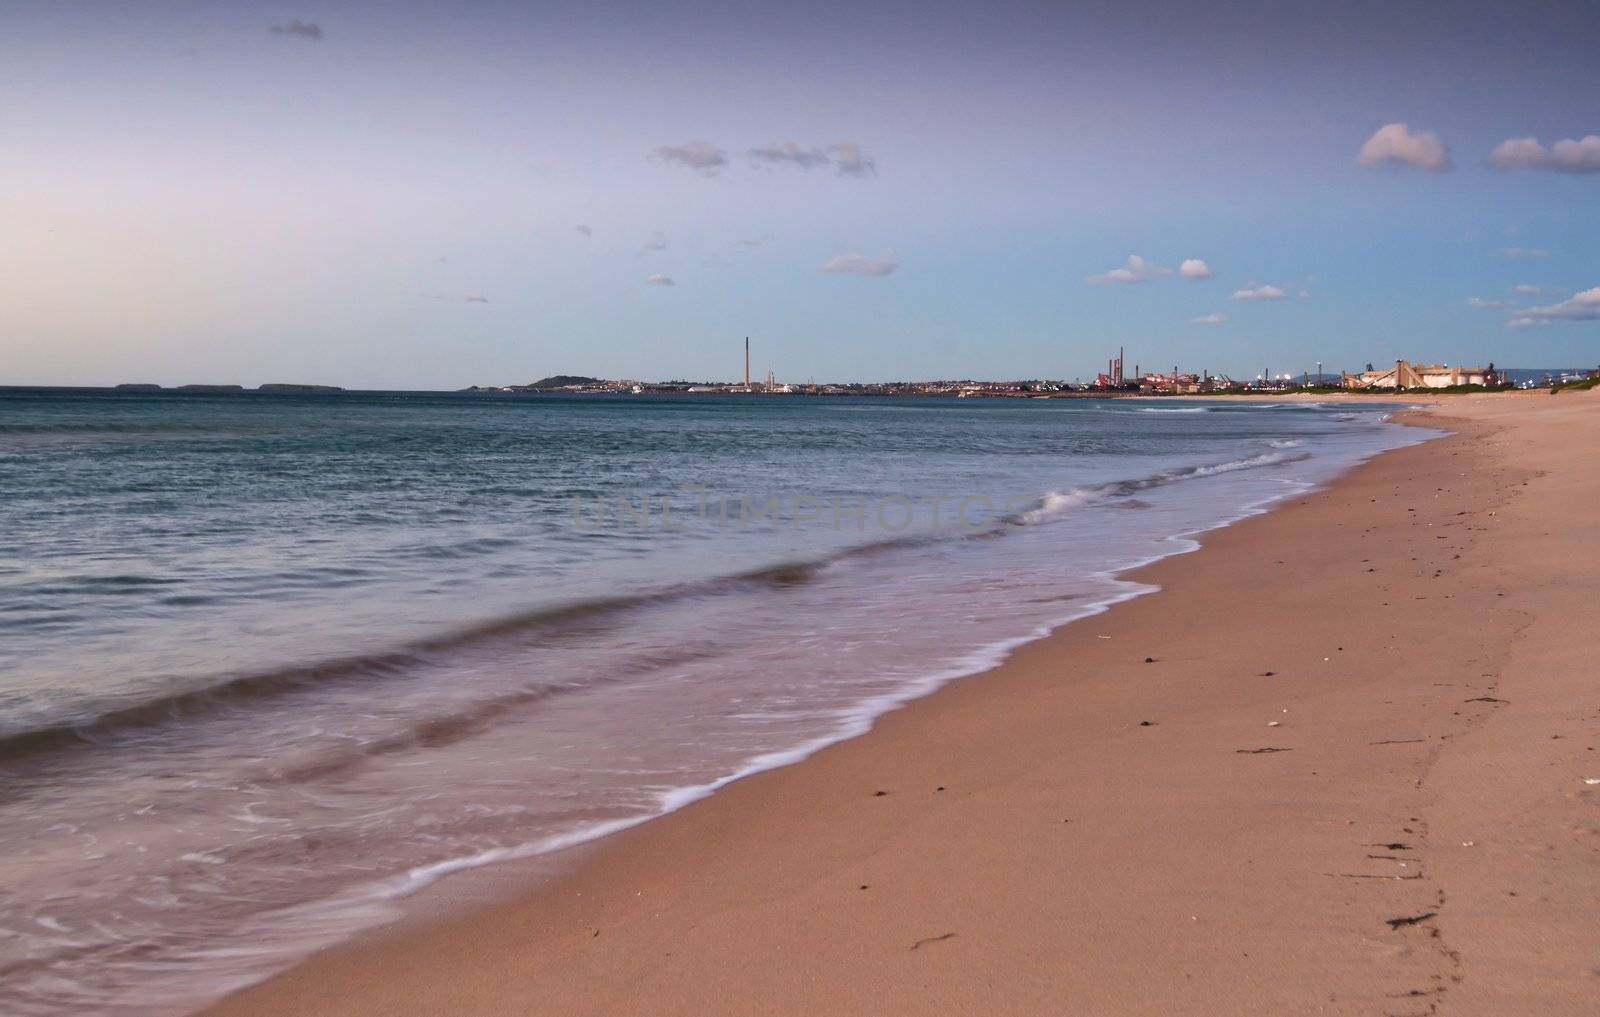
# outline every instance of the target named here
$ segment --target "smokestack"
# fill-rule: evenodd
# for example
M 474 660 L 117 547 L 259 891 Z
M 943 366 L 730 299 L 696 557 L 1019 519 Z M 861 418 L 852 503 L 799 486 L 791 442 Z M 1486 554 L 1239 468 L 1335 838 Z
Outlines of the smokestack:
M 744 387 L 748 388 L 750 384 L 749 373 L 750 358 L 749 353 L 749 337 L 745 337 L 745 353 L 744 376 Z

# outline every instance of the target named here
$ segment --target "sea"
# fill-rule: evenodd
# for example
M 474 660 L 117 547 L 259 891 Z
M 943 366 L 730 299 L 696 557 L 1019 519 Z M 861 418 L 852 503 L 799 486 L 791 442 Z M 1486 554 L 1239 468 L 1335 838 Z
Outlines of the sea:
M 400 912 L 404 898 L 457 872 L 562 851 L 674 810 L 746 775 L 799 760 L 950 680 L 988 670 L 1016 646 L 1154 588 L 1120 577 L 1133 567 L 1197 548 L 1196 537 L 1314 488 L 1378 453 L 1432 436 L 1390 421 L 1391 405 L 1275 401 L 361 393 L 212 395 L 0 389 L 0 1014 L 182 1014 Z

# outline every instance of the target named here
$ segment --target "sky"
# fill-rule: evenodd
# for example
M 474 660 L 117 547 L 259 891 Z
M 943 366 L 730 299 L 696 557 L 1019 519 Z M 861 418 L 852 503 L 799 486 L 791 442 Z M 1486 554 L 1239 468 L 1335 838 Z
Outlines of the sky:
M 1600 6 L 1593 3 L 1168 3 L 856 2 L 321 3 L 317 2 L 0 3 L 0 384 L 301 383 L 418 390 L 521 383 L 556 373 L 639 379 L 737 379 L 750 335 L 753 375 L 786 381 L 960 378 L 1091 378 L 1121 346 L 1132 365 L 1251 376 L 1409 360 L 1513 366 L 1600 364 Z

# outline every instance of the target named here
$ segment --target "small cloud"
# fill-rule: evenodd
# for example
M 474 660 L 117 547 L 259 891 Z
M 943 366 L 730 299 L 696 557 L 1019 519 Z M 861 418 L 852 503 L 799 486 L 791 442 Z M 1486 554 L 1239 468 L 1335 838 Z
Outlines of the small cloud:
M 883 277 L 894 273 L 898 267 L 897 259 L 891 251 L 877 258 L 872 258 L 856 253 L 837 255 L 819 267 L 821 272 L 832 274 L 852 274 L 871 277 Z
M 1276 301 L 1286 299 L 1287 295 L 1286 291 L 1280 287 L 1268 284 L 1236 290 L 1230 297 L 1236 301 Z
M 1512 287 L 1512 291 L 1518 294 L 1525 295 L 1541 295 L 1544 291 L 1541 286 L 1530 284 L 1520 284 Z
M 474 294 L 466 294 L 463 298 L 465 302 L 472 303 L 480 303 L 487 304 L 489 301 L 487 297 L 481 294 L 472 293 Z
M 1226 319 L 1225 315 L 1218 313 L 1212 313 L 1190 319 L 1192 324 L 1203 325 L 1218 325 L 1224 323 Z
M 806 170 L 830 164 L 834 166 L 837 174 L 848 176 L 863 176 L 875 173 L 876 165 L 874 160 L 863 152 L 858 144 L 851 142 L 839 142 L 823 147 L 805 146 L 793 141 L 787 141 L 748 150 L 747 155 L 755 162 L 770 165 L 788 164 Z
M 667 249 L 668 243 L 667 237 L 662 231 L 655 231 L 650 238 L 642 246 L 642 250 L 649 252 L 661 251 Z
M 876 161 L 865 154 L 857 143 L 840 141 L 828 146 L 827 151 L 832 157 L 838 175 L 855 176 L 865 176 L 876 172 Z
M 750 149 L 748 153 L 749 157 L 758 162 L 774 165 L 787 163 L 807 170 L 830 163 L 830 159 L 826 151 L 817 147 L 804 147 L 793 141 Z
M 1467 302 L 1470 307 L 1482 309 L 1497 309 L 1507 307 L 1506 301 L 1490 300 L 1476 296 L 1471 296 Z
M 1502 250 L 1505 257 L 1516 259 L 1540 259 L 1549 257 L 1551 253 L 1548 249 L 1538 248 L 1510 247 Z
M 1549 326 L 1552 322 L 1548 319 L 1533 318 L 1524 316 L 1511 318 L 1508 322 L 1508 327 L 1514 330 L 1521 331 L 1537 327 Z
M 674 280 L 669 276 L 658 274 L 654 274 L 647 277 L 645 281 L 647 285 L 670 287 L 675 286 Z
M 1376 166 L 1388 164 L 1401 164 L 1433 172 L 1448 172 L 1454 169 L 1448 149 L 1433 132 L 1412 133 L 1405 123 L 1395 122 L 1380 127 L 1362 146 L 1358 161 L 1361 166 Z
M 1212 271 L 1203 259 L 1186 259 L 1180 264 L 1179 273 L 1182 278 L 1193 280 L 1204 280 L 1212 278 Z
M 738 246 L 754 248 L 763 246 L 767 243 L 776 239 L 776 238 L 771 232 L 753 237 L 741 238 L 735 241 Z
M 587 225 L 580 224 L 573 227 L 574 231 L 586 237 L 593 237 L 593 229 Z
M 682 145 L 657 147 L 653 153 L 654 157 L 664 162 L 679 165 L 702 173 L 707 176 L 714 176 L 726 166 L 728 161 L 726 152 L 702 140 L 692 140 Z
M 305 22 L 295 19 L 287 25 L 273 25 L 268 29 L 271 34 L 282 37 L 293 37 L 316 41 L 320 41 L 323 36 L 322 30 L 318 24 Z
M 1528 308 L 1520 313 L 1520 317 L 1512 321 L 1527 320 L 1535 322 L 1557 320 L 1580 321 L 1593 321 L 1600 320 L 1600 285 L 1581 291 L 1566 300 L 1551 305 Z
M 1547 149 L 1534 137 L 1508 139 L 1495 148 L 1486 159 L 1488 165 L 1501 171 L 1522 170 L 1539 170 L 1578 175 L 1600 174 L 1600 136 L 1590 135 L 1580 139 L 1563 139 L 1555 142 Z
M 1102 274 L 1089 277 L 1085 280 L 1091 284 L 1120 283 L 1124 284 L 1141 283 L 1172 275 L 1171 270 L 1152 263 L 1137 255 L 1130 255 L 1124 266 L 1110 270 Z

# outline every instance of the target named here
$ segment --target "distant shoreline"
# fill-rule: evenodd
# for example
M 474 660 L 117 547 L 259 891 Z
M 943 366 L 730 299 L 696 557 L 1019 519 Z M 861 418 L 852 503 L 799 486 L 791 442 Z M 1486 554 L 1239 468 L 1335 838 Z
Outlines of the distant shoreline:
M 1273 388 L 1186 393 L 1128 390 L 1079 389 L 1044 391 L 1010 389 L 987 391 L 928 390 L 910 387 L 910 383 L 871 384 L 820 391 L 767 392 L 737 390 L 737 386 L 692 391 L 675 388 L 646 388 L 637 394 L 627 390 L 588 390 L 473 387 L 449 390 L 409 389 L 349 389 L 337 386 L 286 384 L 264 384 L 259 386 L 190 384 L 178 386 L 132 383 L 107 386 L 0 385 L 0 396 L 34 393 L 60 394 L 75 393 L 132 397 L 148 396 L 227 397 L 277 396 L 411 396 L 481 398 L 715 398 L 746 397 L 931 399 L 1030 400 L 1151 398 L 1160 399 L 1347 399 L 1366 402 L 1376 399 L 1404 397 L 1412 398 L 1511 393 L 1528 389 L 1464 390 L 1403 389 Z

